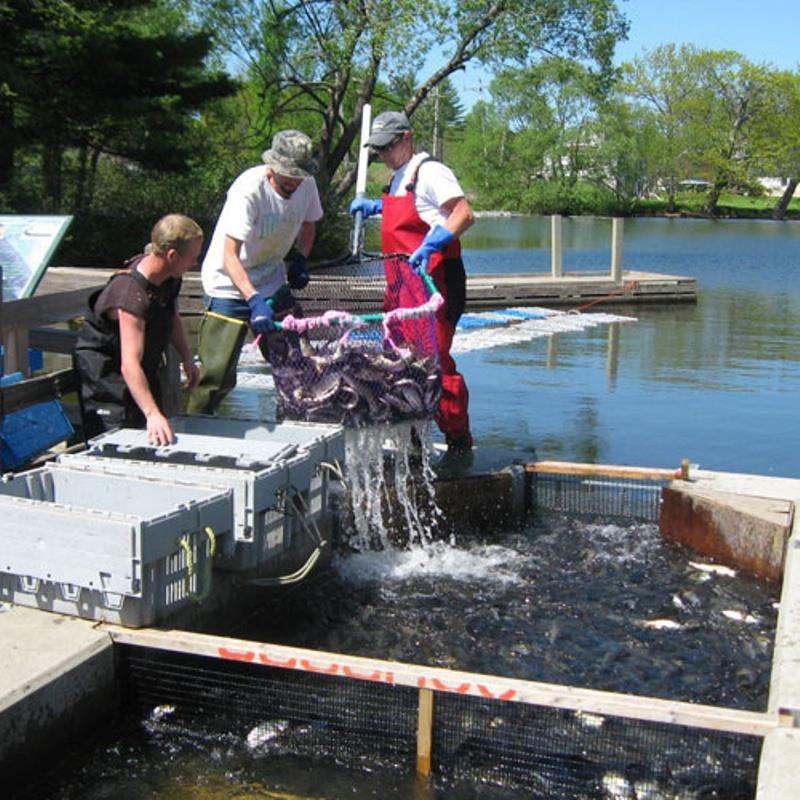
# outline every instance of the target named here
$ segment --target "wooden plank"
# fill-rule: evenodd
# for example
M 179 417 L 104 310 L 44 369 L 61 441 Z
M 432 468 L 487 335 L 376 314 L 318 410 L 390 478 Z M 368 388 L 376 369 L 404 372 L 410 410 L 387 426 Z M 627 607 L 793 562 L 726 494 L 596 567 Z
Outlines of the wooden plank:
M 764 736 L 786 721 L 775 712 L 763 713 L 558 685 L 376 659 L 176 630 L 132 629 L 101 623 L 100 628 L 107 631 L 115 643 L 145 647 L 312 673 L 321 673 L 348 678 L 475 697 L 565 709 L 576 712 L 615 716 L 646 721 L 679 725 L 758 736 Z
M 573 462 L 547 461 L 526 463 L 525 468 L 528 473 L 539 473 L 584 476 L 612 477 L 645 480 L 669 481 L 681 478 L 682 474 L 681 468 L 674 470 L 659 468 L 634 467 L 614 465 Z
M 52 353 L 69 354 L 72 352 L 77 336 L 77 331 L 69 329 L 60 329 L 43 327 L 34 329 L 29 332 L 29 338 L 30 346 L 46 352 Z
M 417 749 L 416 772 L 421 777 L 428 777 L 431 773 L 431 760 L 433 733 L 433 718 L 434 694 L 432 690 L 427 688 L 421 688 L 419 692 L 417 736 Z
M 54 399 L 59 399 L 64 395 L 76 391 L 78 387 L 77 377 L 72 369 L 64 369 L 43 376 L 26 380 L 4 387 L 0 387 L 0 417 L 34 404 Z
M 697 294 L 697 281 L 691 277 L 659 274 L 640 271 L 624 271 L 623 278 L 624 285 L 636 280 L 636 286 L 622 294 L 614 294 L 618 289 L 607 272 L 575 271 L 555 280 L 550 273 L 517 273 L 467 276 L 467 305 L 470 310 L 485 310 L 516 305 L 575 306 L 598 300 L 608 304 L 694 302 Z M 327 274 L 323 268 L 315 273 L 312 267 L 312 281 L 306 289 L 296 295 L 307 313 L 317 313 L 331 308 L 333 302 L 343 310 L 353 312 L 374 311 L 382 306 L 384 281 L 381 277 L 369 278 Z M 50 267 L 37 293 L 37 297 L 69 288 L 75 290 L 82 286 L 87 294 L 89 289 L 107 280 L 114 270 L 67 267 Z M 185 275 L 181 297 L 181 312 L 187 317 L 202 313 L 202 286 L 200 272 L 194 271 Z M 35 325 L 47 324 L 39 321 Z
M 4 331 L 16 327 L 24 328 L 37 327 L 67 320 L 75 317 L 82 316 L 85 312 L 89 295 L 99 286 L 95 284 L 70 291 L 44 295 L 26 299 L 10 301 L 3 304 L 3 314 L 2 323 Z

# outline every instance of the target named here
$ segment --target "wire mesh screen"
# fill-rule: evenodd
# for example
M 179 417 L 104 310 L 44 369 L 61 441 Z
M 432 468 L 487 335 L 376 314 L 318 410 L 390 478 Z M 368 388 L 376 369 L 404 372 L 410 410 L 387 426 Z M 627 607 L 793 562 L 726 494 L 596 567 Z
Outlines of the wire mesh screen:
M 524 791 L 526 797 L 554 800 L 588 800 L 594 798 L 723 798 L 735 800 L 754 797 L 761 738 L 545 707 L 441 694 L 436 696 L 433 750 L 436 767 L 446 779 L 456 784 L 489 785 Z
M 531 500 L 534 508 L 578 514 L 586 513 L 625 517 L 633 520 L 658 521 L 662 489 L 667 483 L 663 481 L 614 477 L 598 475 L 585 476 L 541 473 L 533 473 L 531 481 Z
M 200 734 L 204 732 L 232 734 L 252 751 L 267 745 L 279 745 L 281 751 L 301 756 L 329 756 L 351 766 L 365 759 L 412 762 L 415 749 L 417 694 L 413 689 L 339 677 L 165 652 L 135 647 L 120 648 L 120 662 L 128 701 L 138 713 L 180 733 Z
M 436 410 L 441 390 L 441 378 L 434 316 L 442 297 L 436 293 L 429 297 L 429 285 L 410 266 L 404 257 L 388 256 L 377 260 L 385 276 L 384 305 L 367 314 L 353 315 L 333 309 L 318 317 L 302 318 L 287 317 L 282 322 L 285 346 L 270 355 L 273 377 L 277 392 L 277 412 L 282 419 L 342 424 L 351 427 L 432 417 Z M 360 269 L 368 273 L 375 269 L 375 260 L 351 265 L 356 278 Z
M 432 747 L 434 782 L 455 798 L 484 787 L 491 797 L 561 799 L 673 797 L 742 799 L 754 797 L 761 738 L 757 737 L 532 705 L 438 692 L 434 696 Z M 412 688 L 315 672 L 307 672 L 127 646 L 119 648 L 121 672 L 131 706 L 161 732 L 193 737 L 226 735 L 255 751 L 267 745 L 272 753 L 330 759 L 345 767 L 371 769 L 386 766 L 413 769 L 416 750 L 418 691 Z

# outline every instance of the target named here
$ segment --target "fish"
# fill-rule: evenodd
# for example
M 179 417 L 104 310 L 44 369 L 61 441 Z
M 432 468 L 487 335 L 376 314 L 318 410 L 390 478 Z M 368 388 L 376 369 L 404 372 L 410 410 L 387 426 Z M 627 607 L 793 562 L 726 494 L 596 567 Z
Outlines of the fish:
M 652 628 L 658 630 L 675 630 L 679 629 L 683 626 L 674 620 L 666 619 L 655 619 L 653 620 L 648 620 L 644 622 L 645 627 Z
M 176 711 L 176 707 L 173 705 L 165 704 L 154 707 L 151 711 L 149 717 L 149 722 L 158 722 Z
M 330 422 L 350 427 L 361 427 L 378 423 L 394 423 L 407 420 L 431 418 L 435 415 L 441 395 L 441 372 L 438 358 L 428 353 L 417 355 L 409 348 L 396 348 L 365 337 L 344 337 L 340 339 L 309 338 L 302 335 L 297 342 L 287 340 L 287 346 L 273 361 L 272 372 L 277 394 L 277 410 L 280 418 L 303 421 Z
M 288 720 L 270 720 L 272 721 L 262 722 L 255 726 L 248 734 L 246 738 L 246 744 L 249 749 L 253 750 L 258 748 L 267 743 L 278 739 L 289 730 L 290 724 Z
M 749 624 L 754 624 L 759 622 L 759 619 L 753 615 L 744 613 L 736 610 L 726 609 L 721 612 L 725 617 L 734 621 L 743 622 Z
M 736 571 L 726 566 L 715 564 L 706 564 L 699 562 L 691 562 L 690 560 L 689 565 L 694 568 L 703 572 L 728 577 L 734 577 L 738 574 Z

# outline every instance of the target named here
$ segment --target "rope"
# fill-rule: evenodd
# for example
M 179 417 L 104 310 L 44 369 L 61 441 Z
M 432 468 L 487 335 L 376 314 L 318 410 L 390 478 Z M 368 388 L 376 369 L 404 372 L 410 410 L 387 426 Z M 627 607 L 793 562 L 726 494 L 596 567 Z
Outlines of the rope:
M 592 306 L 602 302 L 614 296 L 632 293 L 638 285 L 638 281 L 634 280 L 631 280 L 619 288 L 603 296 L 571 310 L 570 313 L 580 313 L 584 310 Z

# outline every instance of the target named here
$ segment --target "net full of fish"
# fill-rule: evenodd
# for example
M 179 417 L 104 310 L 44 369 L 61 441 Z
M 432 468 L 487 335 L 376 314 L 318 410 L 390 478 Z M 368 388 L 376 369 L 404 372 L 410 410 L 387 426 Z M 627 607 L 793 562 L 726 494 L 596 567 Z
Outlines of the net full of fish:
M 387 280 L 383 312 L 355 315 L 340 311 L 329 311 L 318 317 L 285 317 L 281 323 L 285 344 L 280 353 L 272 356 L 272 372 L 277 392 L 277 413 L 283 419 L 341 424 L 351 428 L 429 418 L 436 412 L 441 392 L 441 377 L 434 317 L 444 301 L 427 275 L 421 276 L 412 269 L 404 257 L 383 257 Z

